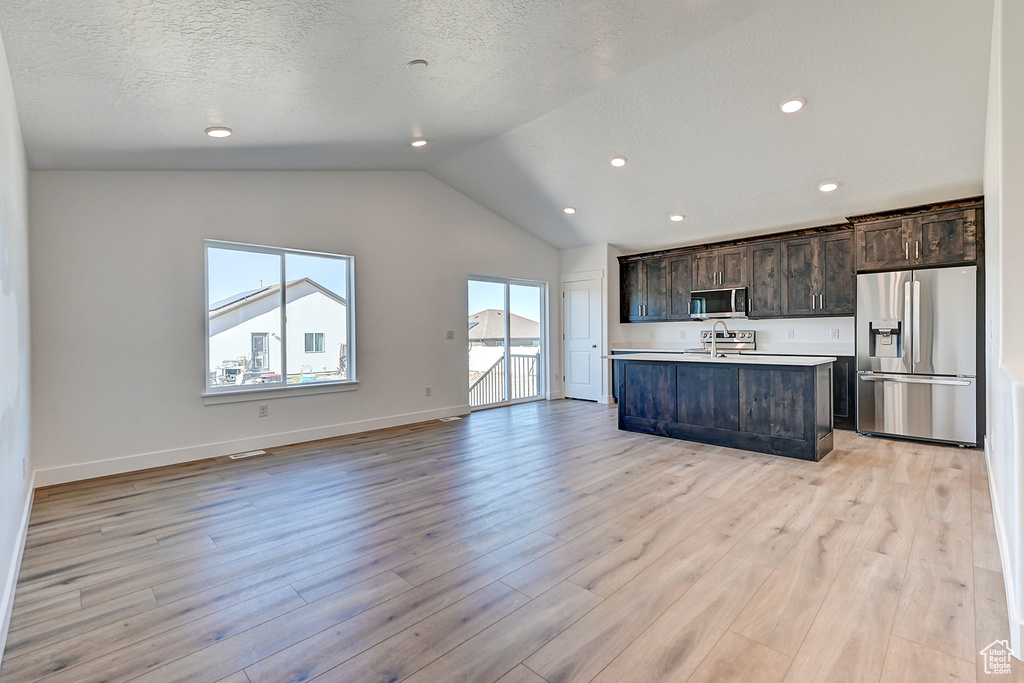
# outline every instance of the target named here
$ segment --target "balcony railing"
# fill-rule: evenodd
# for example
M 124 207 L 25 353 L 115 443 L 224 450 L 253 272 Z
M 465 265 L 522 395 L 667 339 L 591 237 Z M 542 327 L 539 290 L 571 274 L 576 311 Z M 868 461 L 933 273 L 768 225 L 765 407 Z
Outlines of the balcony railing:
M 471 384 L 469 390 L 469 403 L 471 407 L 476 407 L 504 402 L 506 391 L 505 356 L 501 355 L 489 369 Z M 510 401 L 539 396 L 538 378 L 539 354 L 510 354 L 511 371 L 509 377 Z

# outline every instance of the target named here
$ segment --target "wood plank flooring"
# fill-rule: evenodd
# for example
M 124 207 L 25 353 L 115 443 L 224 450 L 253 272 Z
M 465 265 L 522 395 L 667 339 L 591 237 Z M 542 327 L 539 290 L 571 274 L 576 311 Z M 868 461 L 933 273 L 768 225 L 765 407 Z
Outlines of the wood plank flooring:
M 986 676 L 978 650 L 1008 635 L 1003 585 L 983 453 L 836 433 L 836 450 L 819 464 L 617 431 L 614 407 L 560 400 L 478 412 L 461 421 L 426 423 L 281 448 L 248 460 L 221 458 L 37 490 L 0 677 L 2 683 L 116 681 L 262 683 L 297 681 L 526 683 L 621 682 L 1024 681 L 1024 664 L 1014 661 L 1011 675 Z

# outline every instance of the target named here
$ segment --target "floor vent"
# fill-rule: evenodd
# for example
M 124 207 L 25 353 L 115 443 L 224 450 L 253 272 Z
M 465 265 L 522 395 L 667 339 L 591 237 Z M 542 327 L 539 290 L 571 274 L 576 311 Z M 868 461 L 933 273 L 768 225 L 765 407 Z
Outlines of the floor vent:
M 229 458 L 232 459 L 240 459 L 254 456 L 259 455 L 263 455 L 267 452 L 263 450 L 256 450 L 230 455 Z
M 458 416 L 452 416 L 448 417 L 440 418 L 439 421 L 444 422 L 448 422 L 455 421 L 463 419 L 462 418 Z

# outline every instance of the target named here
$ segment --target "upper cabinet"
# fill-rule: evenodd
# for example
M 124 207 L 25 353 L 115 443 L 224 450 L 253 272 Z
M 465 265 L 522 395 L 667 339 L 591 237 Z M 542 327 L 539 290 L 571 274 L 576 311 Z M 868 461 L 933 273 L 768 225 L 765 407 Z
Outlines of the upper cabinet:
M 809 316 L 847 316 L 855 314 L 855 276 L 853 258 L 853 237 L 851 231 L 844 230 L 813 236 L 782 240 L 781 266 L 783 275 L 781 281 L 781 314 L 786 317 Z
M 857 249 L 856 267 L 858 271 L 886 270 L 923 266 L 964 264 L 976 262 L 978 251 L 978 238 L 982 228 L 983 212 L 979 199 L 855 217 L 850 220 L 854 221 Z
M 666 319 L 666 259 L 659 257 L 621 261 L 620 267 L 621 305 L 621 322 L 646 322 Z
M 781 313 L 781 241 L 770 241 L 748 245 L 748 261 L 750 265 L 750 274 L 748 296 L 749 300 L 748 313 L 750 318 L 765 317 L 778 317 Z
M 701 290 L 746 286 L 747 277 L 746 266 L 747 251 L 746 247 L 737 246 L 709 249 L 693 253 L 693 290 Z
M 977 261 L 983 241 L 983 212 L 982 197 L 852 217 L 853 229 L 846 223 L 713 245 L 673 249 L 654 254 L 621 256 L 621 322 L 644 322 L 689 320 L 690 291 L 747 287 L 749 318 L 833 316 L 855 316 L 856 272 L 971 263 Z
M 665 320 L 689 320 L 689 300 L 693 279 L 693 258 L 691 253 L 682 253 L 665 257 L 667 283 L 666 292 L 666 311 Z

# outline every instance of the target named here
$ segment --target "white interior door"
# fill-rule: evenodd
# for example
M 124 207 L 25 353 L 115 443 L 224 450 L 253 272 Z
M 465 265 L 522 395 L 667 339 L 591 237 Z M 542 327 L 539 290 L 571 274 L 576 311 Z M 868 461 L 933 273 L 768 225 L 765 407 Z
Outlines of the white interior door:
M 565 397 L 599 401 L 602 388 L 601 363 L 602 301 L 600 279 L 589 279 L 563 283 L 563 290 L 565 393 Z

